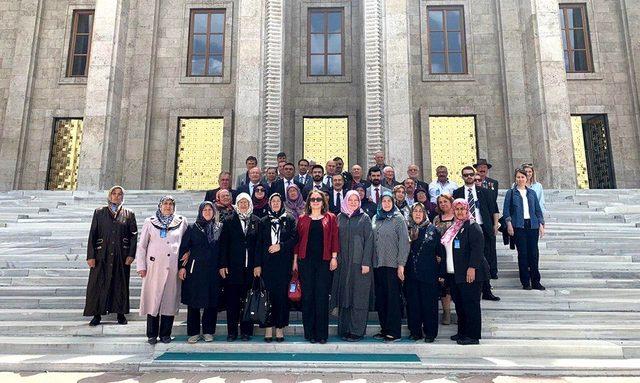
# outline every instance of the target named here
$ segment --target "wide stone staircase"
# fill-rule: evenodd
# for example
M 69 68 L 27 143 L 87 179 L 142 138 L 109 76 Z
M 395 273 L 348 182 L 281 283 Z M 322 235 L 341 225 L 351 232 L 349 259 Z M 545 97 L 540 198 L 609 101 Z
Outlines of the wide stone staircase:
M 225 314 L 220 312 L 215 342 L 186 345 L 185 309 L 176 318 L 173 343 L 151 346 L 146 343 L 144 318 L 137 316 L 141 281 L 132 271 L 131 290 L 132 313 L 126 326 L 117 325 L 114 316 L 103 317 L 103 325 L 92 328 L 82 314 L 88 271 L 86 264 L 86 238 L 94 208 L 105 203 L 106 194 L 102 192 L 70 192 L 16 191 L 0 193 L 0 371 L 76 371 L 243 370 L 406 372 L 491 372 L 586 375 L 640 375 L 640 249 L 640 190 L 589 191 L 549 190 L 547 194 L 547 235 L 540 241 L 542 283 L 547 287 L 547 291 L 523 291 L 517 279 L 517 253 L 498 243 L 500 279 L 493 282 L 495 293 L 503 299 L 498 302 L 482 301 L 483 319 L 483 338 L 479 346 L 458 346 L 448 338 L 455 333 L 456 325 L 440 326 L 439 338 L 432 344 L 404 340 L 390 345 L 368 338 L 358 343 L 346 343 L 333 336 L 326 345 L 309 344 L 302 339 L 301 313 L 292 311 L 285 343 L 263 343 L 260 329 L 251 342 L 226 342 Z M 128 191 L 125 197 L 126 206 L 134 210 L 140 224 L 154 212 L 162 191 Z M 177 212 L 193 220 L 203 193 L 170 191 L 177 198 Z M 376 314 L 371 312 L 367 335 L 374 335 L 378 330 Z M 331 322 L 331 333 L 335 334 L 335 317 Z

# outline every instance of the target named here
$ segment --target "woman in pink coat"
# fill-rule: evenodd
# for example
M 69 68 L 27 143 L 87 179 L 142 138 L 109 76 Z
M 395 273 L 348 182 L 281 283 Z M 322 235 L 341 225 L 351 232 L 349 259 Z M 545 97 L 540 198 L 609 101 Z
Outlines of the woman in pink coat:
M 178 277 L 179 263 L 179 249 L 182 237 L 187 228 L 187 220 L 183 217 L 175 214 L 175 199 L 171 196 L 165 196 L 160 201 L 155 215 L 146 219 L 142 229 L 136 255 L 137 269 L 138 274 L 143 278 L 140 303 L 140 315 L 147 315 L 147 337 L 150 344 L 156 344 L 159 336 L 163 343 L 171 343 L 171 333 L 174 317 L 178 310 L 180 299 L 180 281 Z

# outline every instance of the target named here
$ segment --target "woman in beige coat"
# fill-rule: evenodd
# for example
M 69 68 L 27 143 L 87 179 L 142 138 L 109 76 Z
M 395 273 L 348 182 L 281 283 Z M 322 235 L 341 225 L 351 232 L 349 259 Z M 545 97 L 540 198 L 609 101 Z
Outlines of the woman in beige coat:
M 179 263 L 179 249 L 182 237 L 187 228 L 187 220 L 183 217 L 175 214 L 175 199 L 171 196 L 165 196 L 160 201 L 155 216 L 150 217 L 145 220 L 140 236 L 140 242 L 136 251 L 137 272 L 143 279 L 140 303 L 140 315 L 147 315 L 147 337 L 150 344 L 156 344 L 158 336 L 163 343 L 171 343 L 171 333 L 174 317 L 178 310 L 180 299 L 180 281 L 178 277 Z

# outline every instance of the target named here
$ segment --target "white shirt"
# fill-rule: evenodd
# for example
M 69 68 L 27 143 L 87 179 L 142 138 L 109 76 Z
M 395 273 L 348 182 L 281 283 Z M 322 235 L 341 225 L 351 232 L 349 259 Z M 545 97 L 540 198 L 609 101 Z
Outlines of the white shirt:
M 298 177 L 299 182 L 303 184 L 304 185 L 306 185 L 307 174 L 301 175 L 303 174 L 299 174 Z
M 482 225 L 482 218 L 480 212 L 479 204 L 477 203 L 478 199 L 475 184 L 470 187 L 465 185 L 464 187 L 465 191 L 465 200 L 468 201 L 469 199 L 469 191 L 470 189 L 473 197 L 473 200 L 476 201 L 475 208 L 475 213 L 474 217 L 476 222 L 480 225 Z
M 443 184 L 436 179 L 429 184 L 429 194 L 431 198 L 431 203 L 436 203 L 437 197 L 441 194 L 447 193 L 452 195 L 454 190 L 458 188 L 457 184 L 453 181 L 449 180 Z
M 332 176 L 328 175 L 325 175 L 324 178 L 324 183 L 328 185 L 328 187 L 332 188 Z
M 531 218 L 530 216 L 527 195 L 527 191 L 525 188 L 524 190 L 518 189 L 523 201 L 523 218 L 526 220 Z
M 453 252 L 453 243 L 455 240 L 454 238 L 452 241 L 445 244 L 446 256 L 446 263 L 447 273 L 452 274 L 454 274 L 455 270 L 454 271 Z
M 240 219 L 241 226 L 244 233 L 246 234 L 247 232 L 247 227 L 249 220 L 246 220 Z M 248 267 L 248 250 L 247 248 L 245 255 L 245 267 Z M 250 186 L 251 188 L 251 185 Z
M 294 185 L 294 179 L 288 180 L 285 178 L 283 178 L 284 188 L 285 194 L 287 190 L 291 185 Z
M 376 204 L 379 202 L 376 198 L 376 188 L 378 191 L 378 197 L 382 197 L 382 185 L 378 185 L 378 186 L 371 185 L 369 188 L 370 192 L 369 195 L 372 202 Z
M 250 181 L 248 185 L 249 187 L 249 195 L 251 196 L 253 195 L 253 191 L 254 187 L 255 187 L 260 183 L 254 184 L 251 182 Z
M 337 202 L 337 197 L 339 193 L 340 196 L 340 201 L 341 203 L 344 198 L 343 190 L 338 191 L 334 190 L 333 191 L 333 198 L 334 204 L 338 203 Z M 337 206 L 339 207 L 341 205 L 335 205 Z
M 274 226 L 271 226 L 271 244 L 278 244 L 280 239 L 280 230 L 279 223 Z

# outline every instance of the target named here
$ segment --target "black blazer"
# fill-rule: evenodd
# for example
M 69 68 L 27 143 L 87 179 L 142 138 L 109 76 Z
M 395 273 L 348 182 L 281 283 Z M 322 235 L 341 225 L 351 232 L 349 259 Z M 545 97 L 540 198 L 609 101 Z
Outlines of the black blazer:
M 215 202 L 218 191 L 222 188 L 219 187 L 218 188 L 210 190 L 207 191 L 205 195 L 204 200 L 205 201 Z M 236 198 L 239 193 L 237 190 L 231 188 L 230 192 L 234 203 Z
M 273 183 L 272 187 L 271 187 L 269 195 L 276 194 L 274 193 L 279 193 L 283 200 L 283 202 L 286 197 L 285 183 L 284 179 L 279 179 Z M 305 187 L 306 186 L 301 183 L 294 180 L 293 179 L 293 183 L 299 188 L 301 193 L 304 189 Z
M 484 256 L 484 238 L 482 230 L 478 224 L 466 221 L 454 239 L 453 246 L 454 275 L 456 283 L 466 283 L 466 279 L 467 269 L 471 267 L 476 269 L 475 281 L 482 282 L 488 280 L 488 264 Z M 456 249 L 455 244 L 457 239 L 460 243 L 460 248 Z M 443 260 L 446 269 L 446 254 Z
M 377 205 L 365 197 L 366 198 L 361 201 L 361 209 L 371 218 L 376 215 L 377 211 Z
M 497 204 L 491 191 L 487 189 L 479 187 L 476 187 L 476 191 L 478 199 L 476 209 L 479 208 L 483 223 L 482 228 L 485 233 L 491 235 L 494 233 L 493 228 L 493 214 L 498 213 L 497 208 Z M 457 189 L 453 193 L 453 197 L 465 199 L 465 191 L 466 185 Z
M 337 202 L 334 200 L 334 190 L 330 188 L 327 192 L 329 197 L 329 211 L 337 215 L 341 212 L 341 207 L 342 206 L 334 204 Z M 345 197 L 347 190 L 343 189 L 342 192 L 341 202 L 344 197 Z
M 496 180 L 488 177 L 487 176 L 483 182 L 483 187 L 484 187 L 497 193 L 499 189 L 499 182 Z
M 250 194 L 248 195 L 251 196 L 251 195 L 248 183 L 247 185 L 246 183 L 245 185 L 243 185 L 237 189 L 237 194 L 244 193 Z M 270 189 L 266 183 L 261 181 L 259 184 L 260 184 L 264 187 L 266 192 L 266 196 L 270 196 L 271 192 L 270 193 Z M 234 201 L 235 203 L 235 199 L 234 197 Z
M 255 262 L 255 266 L 264 266 L 264 264 L 268 262 L 271 257 L 287 257 L 292 265 L 293 259 L 294 248 L 298 240 L 298 233 L 296 227 L 296 223 L 294 217 L 290 214 L 288 212 L 281 226 L 280 231 L 280 243 L 281 247 L 280 252 L 272 254 L 268 252 L 268 249 L 271 245 L 271 225 L 270 218 L 266 216 L 260 220 L 258 232 L 257 248 Z
M 406 277 L 410 280 L 415 280 L 428 283 L 435 286 L 438 282 L 438 277 L 444 277 L 446 272 L 445 261 L 445 251 L 444 246 L 440 243 L 441 236 L 435 225 L 429 224 L 419 230 L 418 237 L 411 244 L 410 251 L 405 268 Z M 436 257 L 440 257 L 442 262 L 438 263 Z
M 181 297 L 181 302 L 186 305 L 199 308 L 216 307 L 218 302 L 219 288 L 219 240 L 210 244 L 205 233 L 201 227 L 195 223 L 189 225 L 185 233 L 182 238 L 179 253 L 182 257 L 188 250 L 190 253 L 189 260 L 185 266 L 182 265 L 182 261 L 179 260 L 179 268 L 185 268 L 187 271 L 186 279 L 182 282 Z
M 245 272 L 253 272 L 256 249 L 259 220 L 253 213 L 250 217 L 246 235 L 243 230 L 238 214 L 235 211 L 224 220 L 220 238 L 221 253 L 220 262 L 220 268 L 228 268 L 229 273 L 224 282 L 234 284 L 240 284 L 245 283 L 244 276 Z

